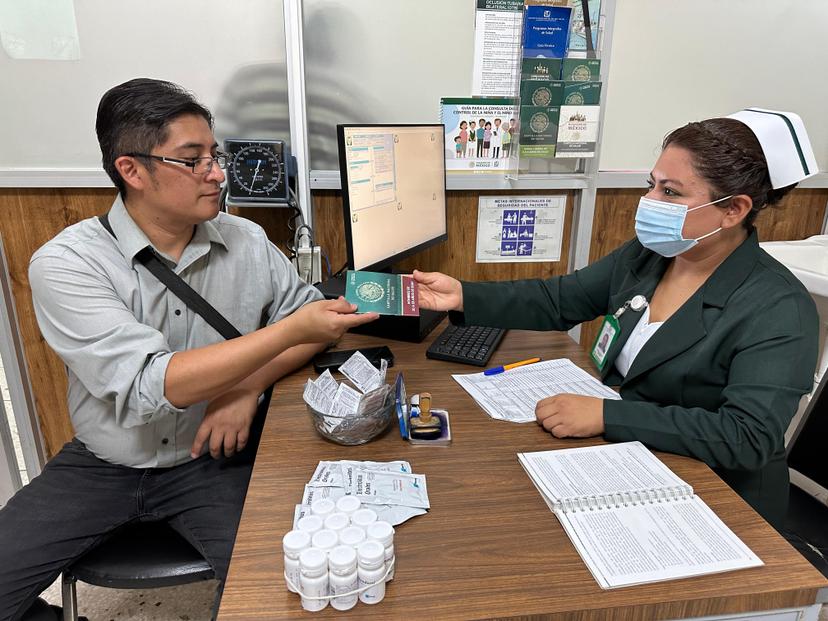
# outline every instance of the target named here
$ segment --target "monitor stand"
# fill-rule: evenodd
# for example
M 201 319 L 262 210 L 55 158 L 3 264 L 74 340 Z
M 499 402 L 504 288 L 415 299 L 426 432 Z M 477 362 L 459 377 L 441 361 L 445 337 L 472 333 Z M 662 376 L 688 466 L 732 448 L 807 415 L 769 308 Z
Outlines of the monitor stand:
M 446 312 L 421 309 L 419 317 L 408 317 L 383 315 L 377 320 L 349 330 L 355 333 L 381 337 L 393 340 L 412 342 L 420 342 L 447 316 Z M 326 299 L 335 299 L 345 294 L 345 275 L 339 275 L 315 286 L 323 293 Z

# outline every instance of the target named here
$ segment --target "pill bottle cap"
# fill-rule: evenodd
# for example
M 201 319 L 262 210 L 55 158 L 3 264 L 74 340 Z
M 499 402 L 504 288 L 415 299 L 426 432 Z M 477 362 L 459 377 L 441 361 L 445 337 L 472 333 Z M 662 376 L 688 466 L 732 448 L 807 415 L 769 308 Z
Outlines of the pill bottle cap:
M 386 547 L 392 544 L 395 532 L 393 527 L 390 523 L 383 521 L 377 521 L 367 527 L 366 532 L 368 538 L 374 540 L 378 541 Z
M 300 568 L 304 571 L 311 573 L 321 573 L 327 569 L 327 555 L 326 551 L 312 547 L 306 549 L 301 552 L 299 558 Z
M 312 534 L 322 529 L 323 527 L 323 520 L 321 517 L 314 515 L 308 515 L 298 520 L 297 525 L 298 530 L 306 531 Z
M 344 545 L 355 547 L 366 540 L 366 533 L 361 527 L 355 526 L 350 526 L 339 532 L 340 543 Z
M 345 572 L 355 570 L 357 562 L 357 555 L 356 551 L 352 546 L 341 545 L 332 549 L 329 553 L 329 563 L 331 571 L 338 571 Z
M 366 568 L 371 569 L 381 566 L 384 562 L 384 546 L 376 541 L 366 541 L 358 546 L 357 551 L 359 563 Z
M 352 514 L 351 519 L 352 523 L 357 526 L 366 527 L 372 523 L 377 521 L 377 514 L 372 509 L 364 508 L 357 511 Z
M 312 547 L 327 550 L 336 546 L 339 542 L 337 533 L 331 530 L 323 529 L 313 534 L 312 541 Z
M 311 536 L 308 532 L 299 530 L 292 530 L 285 534 L 282 541 L 283 545 L 283 549 L 286 554 L 297 554 L 306 548 L 310 547 L 311 543 Z
M 334 512 L 336 507 L 335 502 L 327 498 L 323 498 L 315 501 L 311 504 L 311 510 L 312 514 L 321 516 L 323 518 Z
M 361 508 L 361 502 L 355 496 L 347 495 L 340 498 L 336 501 L 336 510 L 347 514 L 351 514 Z
M 336 531 L 342 530 L 350 524 L 350 519 L 348 515 L 342 512 L 336 512 L 326 516 L 324 523 L 325 528 Z

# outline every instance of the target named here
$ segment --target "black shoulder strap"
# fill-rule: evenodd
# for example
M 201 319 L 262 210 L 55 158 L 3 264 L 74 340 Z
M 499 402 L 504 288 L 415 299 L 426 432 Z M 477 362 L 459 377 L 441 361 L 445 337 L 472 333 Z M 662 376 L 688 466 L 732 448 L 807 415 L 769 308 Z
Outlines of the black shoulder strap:
M 202 317 L 227 340 L 241 336 L 240 332 L 222 315 L 179 276 L 172 271 L 167 265 L 162 262 L 150 247 L 146 247 L 137 253 L 136 259 L 150 271 L 161 282 L 190 308 Z M 108 220 L 108 213 L 98 217 L 100 222 L 111 235 L 117 239 Z

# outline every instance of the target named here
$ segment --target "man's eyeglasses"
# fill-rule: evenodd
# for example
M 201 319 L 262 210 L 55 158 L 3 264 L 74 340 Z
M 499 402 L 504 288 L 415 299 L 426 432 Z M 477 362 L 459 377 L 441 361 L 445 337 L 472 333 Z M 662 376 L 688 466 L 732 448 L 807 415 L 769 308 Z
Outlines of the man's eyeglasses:
M 224 153 L 217 153 L 216 156 L 208 156 L 191 159 L 182 159 L 142 153 L 128 153 L 124 155 L 132 157 L 140 157 L 147 158 L 174 164 L 191 168 L 193 174 L 208 174 L 212 169 L 214 163 L 216 163 L 220 169 L 225 170 L 227 163 L 228 155 Z

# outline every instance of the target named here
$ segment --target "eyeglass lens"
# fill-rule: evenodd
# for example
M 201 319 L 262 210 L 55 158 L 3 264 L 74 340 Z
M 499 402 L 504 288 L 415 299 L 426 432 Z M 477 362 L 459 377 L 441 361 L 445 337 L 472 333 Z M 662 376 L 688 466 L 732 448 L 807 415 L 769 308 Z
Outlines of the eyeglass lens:
M 194 160 L 193 171 L 196 174 L 207 174 L 212 170 L 213 162 L 217 163 L 220 169 L 224 170 L 226 167 L 227 158 L 223 155 L 218 155 L 215 157 L 205 157 Z

